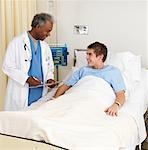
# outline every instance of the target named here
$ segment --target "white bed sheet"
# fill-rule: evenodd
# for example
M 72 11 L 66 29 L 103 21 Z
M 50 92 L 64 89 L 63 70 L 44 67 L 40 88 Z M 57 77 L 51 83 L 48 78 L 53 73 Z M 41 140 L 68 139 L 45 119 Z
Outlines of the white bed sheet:
M 146 136 L 143 124 L 141 122 L 143 118 L 136 113 L 135 112 L 141 111 L 138 102 L 132 103 L 128 102 L 120 111 L 118 117 L 114 117 L 108 116 L 104 113 L 104 109 L 110 105 L 113 101 L 115 95 L 111 88 L 104 80 L 94 77 L 89 76 L 82 79 L 72 88 L 64 95 L 60 97 L 54 101 L 48 101 L 32 110 L 25 111 L 19 112 L 0 112 L 0 132 L 2 133 L 34 139 L 38 140 L 42 140 L 73 150 L 81 150 L 85 149 L 94 150 L 98 149 L 107 150 L 116 150 L 130 148 L 129 150 L 132 150 L 139 141 L 139 139 L 143 140 Z

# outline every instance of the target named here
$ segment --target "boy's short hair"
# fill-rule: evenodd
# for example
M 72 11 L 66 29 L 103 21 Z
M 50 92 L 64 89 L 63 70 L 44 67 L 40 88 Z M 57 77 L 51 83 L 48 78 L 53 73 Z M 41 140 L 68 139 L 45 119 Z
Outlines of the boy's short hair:
M 103 54 L 104 57 L 103 57 L 102 61 L 104 62 L 106 60 L 107 56 L 107 51 L 108 51 L 106 46 L 105 45 L 101 43 L 96 41 L 97 42 L 95 42 L 91 44 L 86 48 L 91 49 L 93 49 L 95 54 L 96 54 L 96 56 Z

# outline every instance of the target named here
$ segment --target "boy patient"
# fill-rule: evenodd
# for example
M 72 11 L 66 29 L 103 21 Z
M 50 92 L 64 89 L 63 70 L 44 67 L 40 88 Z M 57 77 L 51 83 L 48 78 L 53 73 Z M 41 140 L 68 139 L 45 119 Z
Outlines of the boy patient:
M 74 72 L 70 78 L 64 82 L 64 84 L 59 87 L 53 97 L 54 99 L 65 93 L 66 91 L 74 85 L 82 78 L 86 76 L 91 75 L 104 79 L 112 87 L 114 92 L 115 92 L 116 98 L 113 104 L 105 110 L 106 114 L 112 116 L 117 116 L 118 114 L 118 109 L 124 104 L 125 100 L 125 86 L 123 78 L 121 74 L 120 70 L 113 66 L 109 65 L 104 65 L 104 63 L 107 57 L 107 47 L 103 44 L 99 42 L 94 42 L 87 47 L 87 53 L 86 51 L 87 56 L 86 57 L 88 64 L 88 65 L 81 68 Z

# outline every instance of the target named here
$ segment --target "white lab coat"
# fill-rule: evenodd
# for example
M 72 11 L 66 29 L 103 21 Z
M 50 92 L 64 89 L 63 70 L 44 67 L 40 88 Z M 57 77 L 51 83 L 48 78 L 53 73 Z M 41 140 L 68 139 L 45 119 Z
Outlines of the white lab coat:
M 8 46 L 2 69 L 5 74 L 9 77 L 8 80 L 7 89 L 6 93 L 4 110 L 20 110 L 28 106 L 28 83 L 26 83 L 26 81 L 28 77 L 28 71 L 30 67 L 30 62 L 32 58 L 30 43 L 27 32 L 25 32 L 20 36 L 16 37 L 12 40 Z M 47 43 L 43 41 L 41 41 L 42 61 L 42 67 L 43 71 L 44 81 L 45 82 L 49 79 L 53 79 L 54 77 L 54 73 L 53 75 L 54 70 L 54 66 L 51 51 Z M 43 95 L 47 94 L 47 89 L 48 88 L 44 87 L 42 96 Z

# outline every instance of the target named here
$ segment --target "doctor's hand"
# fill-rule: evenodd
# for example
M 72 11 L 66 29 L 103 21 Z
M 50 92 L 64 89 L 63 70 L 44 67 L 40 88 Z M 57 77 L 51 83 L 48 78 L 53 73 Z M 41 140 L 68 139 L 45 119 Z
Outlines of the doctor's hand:
M 49 79 L 48 78 L 47 83 L 51 84 L 47 86 L 49 87 L 52 88 L 54 88 L 56 84 L 55 85 L 55 80 L 51 79 Z
M 112 116 L 117 116 L 118 114 L 118 108 L 119 106 L 115 103 L 113 103 L 110 107 L 105 110 L 106 114 Z
M 37 86 L 41 84 L 41 81 L 36 78 L 32 77 L 28 77 L 27 81 L 26 81 L 29 85 L 30 86 Z

